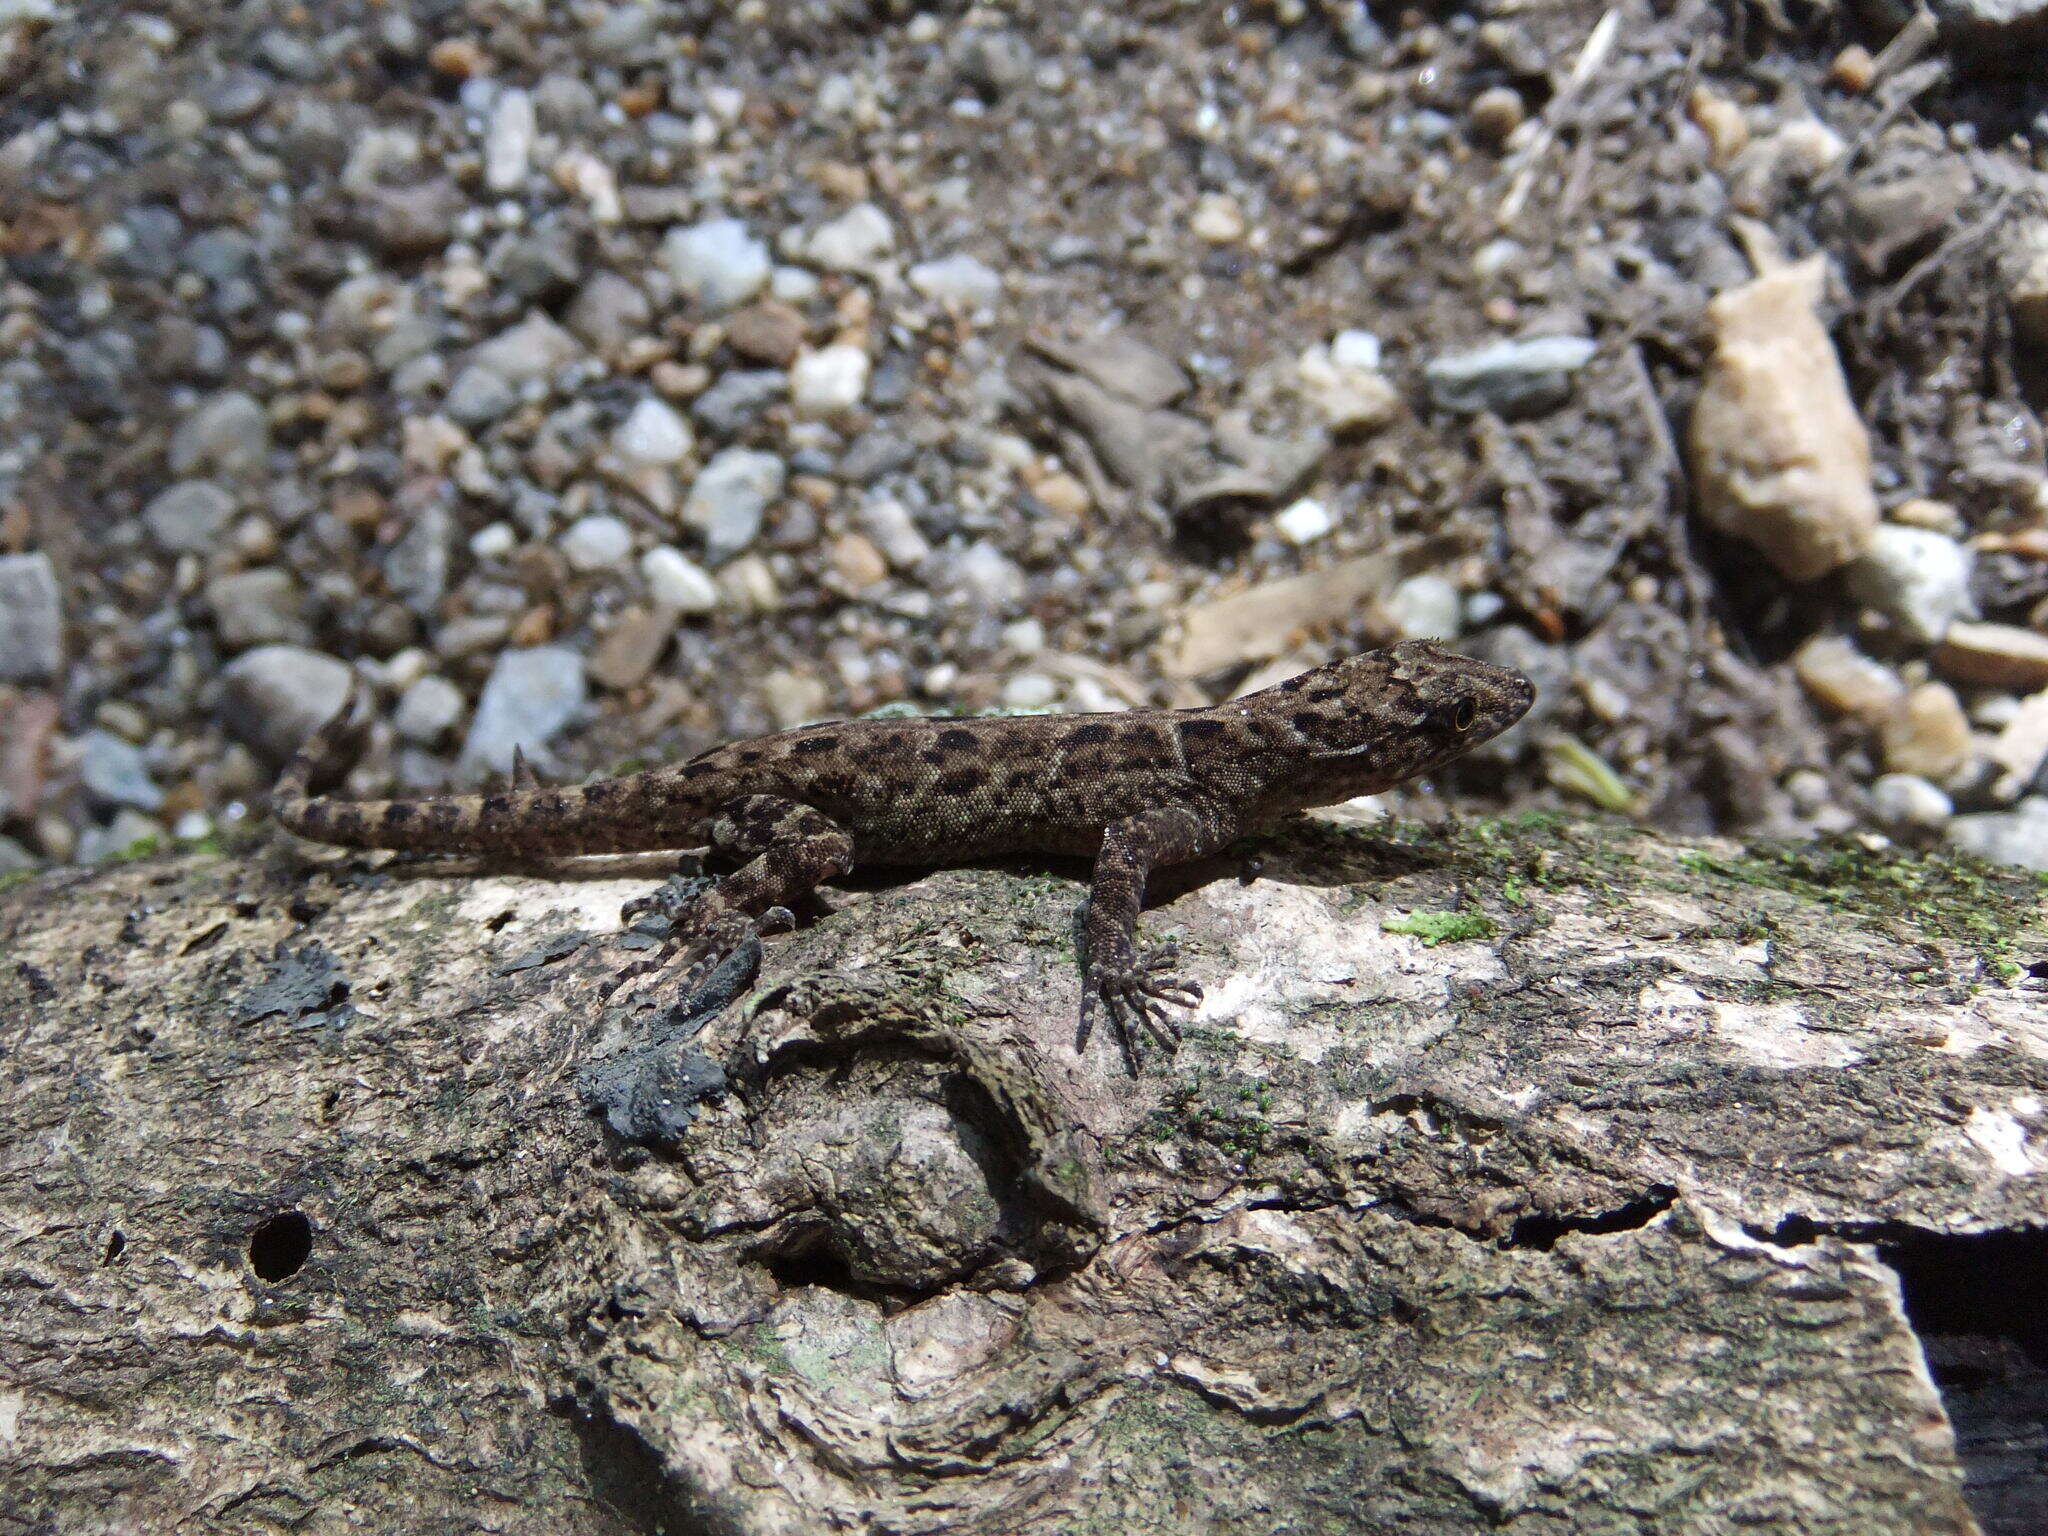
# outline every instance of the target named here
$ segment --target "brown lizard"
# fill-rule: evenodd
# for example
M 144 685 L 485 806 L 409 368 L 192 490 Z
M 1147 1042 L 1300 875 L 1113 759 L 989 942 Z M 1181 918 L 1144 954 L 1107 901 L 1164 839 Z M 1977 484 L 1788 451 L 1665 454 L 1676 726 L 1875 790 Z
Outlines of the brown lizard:
M 1534 698 L 1531 682 L 1514 672 L 1414 641 L 1328 663 L 1268 689 L 1210 708 L 1013 717 L 864 719 L 817 724 L 717 747 L 685 763 L 577 786 L 426 799 L 351 801 L 313 795 L 311 785 L 338 777 L 359 750 L 365 722 L 355 698 L 314 735 L 283 773 L 272 801 L 276 818 L 293 833 L 325 843 L 418 851 L 554 855 L 709 847 L 740 863 L 682 912 L 676 939 L 698 950 L 788 925 L 787 905 L 859 864 L 949 865 L 1019 852 L 1093 857 L 1078 1047 L 1085 1047 L 1098 1007 L 1107 1015 L 1133 1072 L 1138 1068 L 1138 1025 L 1169 1051 L 1179 1037 L 1171 1009 L 1199 1003 L 1200 987 L 1174 973 L 1175 947 L 1138 948 L 1136 924 L 1149 871 L 1217 851 L 1244 833 L 1298 811 L 1385 789 L 1455 758 L 1519 720 Z

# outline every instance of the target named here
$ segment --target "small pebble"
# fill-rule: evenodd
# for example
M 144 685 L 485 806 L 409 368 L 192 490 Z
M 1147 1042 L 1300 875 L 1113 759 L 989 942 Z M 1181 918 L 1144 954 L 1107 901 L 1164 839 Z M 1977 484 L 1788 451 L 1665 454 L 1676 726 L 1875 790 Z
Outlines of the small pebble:
M 1002 704 L 1009 709 L 1041 709 L 1049 706 L 1058 698 L 1059 686 L 1053 678 L 1039 673 L 1026 672 L 1013 675 L 1005 682 L 1001 696 Z
M 791 399 L 799 416 L 816 418 L 834 415 L 859 405 L 866 391 L 871 365 L 865 350 L 857 346 L 843 343 L 829 346 L 798 356 L 789 373 Z
M 1888 522 L 1878 526 L 1865 553 L 1847 568 L 1847 585 L 1852 596 L 1891 620 L 1908 638 L 1924 646 L 1938 643 L 1956 618 L 1976 616 L 1970 590 L 1972 561 L 1970 550 L 1943 534 Z
M 735 314 L 727 325 L 726 342 L 739 356 L 778 368 L 786 368 L 801 349 L 807 328 L 803 315 L 791 306 L 770 299 L 750 305 Z
M 186 480 L 175 483 L 153 497 L 143 510 L 143 521 L 158 546 L 171 553 L 208 554 L 215 549 L 235 510 L 235 498 L 218 484 L 207 480 Z
M 529 166 L 537 126 L 533 99 L 526 90 L 508 88 L 500 92 L 489 121 L 484 152 L 484 178 L 486 187 L 493 193 L 502 194 L 518 190 L 524 182 Z
M 563 556 L 574 570 L 585 573 L 614 568 L 624 563 L 632 550 L 632 531 L 621 519 L 608 515 L 593 515 L 578 520 L 565 531 L 558 544 Z
M 167 461 L 173 474 L 182 477 L 213 474 L 229 480 L 253 475 L 267 466 L 270 443 L 269 420 L 261 404 L 245 392 L 227 391 L 209 398 L 175 427 L 167 449 Z
M 908 270 L 907 277 L 912 288 L 935 302 L 971 309 L 993 305 L 1001 298 L 1003 287 L 1001 275 L 970 255 L 957 253 L 940 258 L 915 264 Z
M 628 461 L 643 465 L 672 465 L 687 457 L 695 448 L 695 436 L 687 421 L 663 400 L 650 396 L 641 399 L 613 433 L 613 448 Z
M 420 747 L 431 748 L 439 744 L 461 720 L 466 709 L 466 702 L 460 690 L 446 679 L 437 675 L 426 675 L 411 683 L 401 695 L 392 718 L 393 728 L 402 739 Z
M 223 669 L 222 713 L 228 731 L 275 764 L 284 761 L 321 725 L 339 711 L 349 692 L 353 674 L 347 664 L 331 656 L 294 646 L 275 645 L 256 648 L 237 657 Z
M 886 214 L 872 203 L 862 202 L 814 230 L 803 244 L 804 255 L 813 264 L 832 271 L 856 272 L 865 270 L 892 251 L 895 241 L 894 227 Z
M 662 259 L 678 288 L 712 314 L 724 313 L 746 302 L 767 283 L 771 266 L 768 246 L 750 233 L 743 221 L 733 218 L 718 218 L 669 231 L 661 248 Z
M 1292 503 L 1273 518 L 1273 525 L 1281 536 L 1297 546 L 1305 545 L 1323 537 L 1334 527 L 1334 521 L 1328 509 L 1320 501 L 1304 497 Z
M 1988 860 L 2038 870 L 2048 870 L 2048 796 L 2033 795 L 2022 800 L 2012 812 L 1957 816 L 1949 823 L 1946 836 L 1951 843 Z
M 101 807 L 129 806 L 151 813 L 163 806 L 165 792 L 152 780 L 138 747 L 107 730 L 93 730 L 85 734 L 80 745 L 79 782 Z
M 1821 634 L 1803 643 L 1793 655 L 1793 668 L 1802 685 L 1825 709 L 1875 724 L 1885 719 L 1904 692 L 1902 683 L 1889 668 L 1862 653 L 1845 637 Z
M 1388 594 L 1383 605 L 1388 619 L 1403 639 L 1454 639 L 1459 634 L 1463 615 L 1462 599 L 1456 586 L 1441 576 L 1423 573 L 1403 580 Z
M 1968 762 L 1972 747 L 1971 725 L 1954 691 L 1942 683 L 1925 683 L 1908 691 L 1891 709 L 1881 727 L 1880 738 L 1885 764 L 1888 772 L 1912 775 L 1938 783 L 1948 780 Z
M 1894 831 L 1937 831 L 1947 825 L 1953 813 L 1952 801 L 1938 786 L 1923 778 L 1908 774 L 1888 773 L 1878 778 L 1869 789 L 1872 818 L 1881 826 Z
M 512 384 L 493 370 L 472 364 L 460 371 L 450 384 L 442 403 L 442 410 L 453 421 L 472 430 L 484 427 L 509 413 L 518 404 L 518 395 Z
M 646 551 L 641 557 L 640 568 L 654 603 L 676 614 L 701 614 L 713 611 L 718 605 L 718 589 L 710 575 L 680 551 L 669 545 L 659 545 Z
M 1868 49 L 1860 44 L 1852 43 L 1839 52 L 1829 68 L 1829 79 L 1840 88 L 1853 94 L 1860 94 L 1869 89 L 1875 77 L 1874 60 Z
M 304 598 L 298 583 L 289 571 L 273 567 L 260 567 L 221 576 L 206 585 L 206 601 L 222 644 L 231 650 L 281 643 L 301 643 L 311 637 L 304 613 Z
M 1475 131 L 1482 140 L 1496 146 L 1502 146 L 1526 118 L 1526 107 L 1519 93 L 1507 86 L 1494 86 L 1482 92 L 1471 104 L 1470 116 Z
M 515 746 L 542 767 L 547 763 L 546 745 L 581 711 L 587 698 L 583 658 L 566 646 L 544 645 L 500 653 L 482 692 L 461 753 L 460 768 L 472 775 L 510 772 Z
M 1506 417 L 1535 415 L 1564 403 L 1570 393 L 1572 376 L 1595 356 L 1597 345 L 1587 337 L 1553 336 L 1498 342 L 1475 350 L 1438 356 L 1425 365 L 1425 376 L 1433 401 L 1439 408 L 1469 414 L 1488 412 Z
M 36 553 L 0 556 L 0 681 L 41 682 L 55 677 L 63 663 L 63 630 L 61 596 L 53 565 L 46 554 Z
M 2029 693 L 2048 687 L 2048 634 L 2008 624 L 1961 622 L 1951 624 L 1932 660 L 1938 671 L 1957 682 Z
M 1230 244 L 1241 240 L 1247 232 L 1247 223 L 1237 200 L 1228 194 L 1208 192 L 1199 199 L 1190 219 L 1189 228 L 1199 239 L 1211 244 Z
M 500 521 L 485 526 L 469 539 L 471 554 L 482 562 L 505 558 L 519 545 L 519 533 L 508 523 Z
M 784 462 L 774 454 L 743 448 L 726 448 L 711 459 L 692 484 L 681 512 L 683 523 L 704 535 L 707 553 L 713 563 L 723 563 L 750 546 L 759 533 L 767 508 L 782 496 L 788 475 Z

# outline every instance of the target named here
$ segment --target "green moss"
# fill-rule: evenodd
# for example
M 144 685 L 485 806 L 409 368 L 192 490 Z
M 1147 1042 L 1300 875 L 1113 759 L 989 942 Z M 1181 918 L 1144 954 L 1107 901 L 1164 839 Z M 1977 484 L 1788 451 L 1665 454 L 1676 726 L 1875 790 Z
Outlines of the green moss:
M 1418 911 L 1401 916 L 1384 918 L 1381 925 L 1384 931 L 1418 937 L 1426 946 L 1433 947 L 1437 944 L 1490 938 L 1497 932 L 1497 925 L 1483 913 L 1468 911 Z
M 1186 1139 L 1215 1147 L 1246 1164 L 1266 1151 L 1273 1138 L 1271 1085 L 1262 1079 L 1236 1079 L 1197 1066 L 1193 1073 L 1168 1088 L 1158 1106 L 1141 1125 L 1141 1134 L 1155 1142 Z
M 122 848 L 107 855 L 101 862 L 109 864 L 117 864 L 137 861 L 154 856 L 162 850 L 165 844 L 165 838 L 159 833 L 148 833 Z
M 30 881 L 40 871 L 32 869 L 20 869 L 0 873 L 0 893 Z
M 2016 974 L 2015 947 L 2025 941 L 2039 942 L 2048 892 L 2048 875 L 1988 864 L 1971 856 L 1949 851 L 1913 853 L 1889 845 L 1872 849 L 1849 837 L 1828 837 L 1809 842 L 1760 844 L 1733 856 L 1688 851 L 1679 858 L 1684 866 L 1708 878 L 1781 890 L 1846 914 L 1903 921 L 1923 934 L 1965 945 L 2002 976 Z

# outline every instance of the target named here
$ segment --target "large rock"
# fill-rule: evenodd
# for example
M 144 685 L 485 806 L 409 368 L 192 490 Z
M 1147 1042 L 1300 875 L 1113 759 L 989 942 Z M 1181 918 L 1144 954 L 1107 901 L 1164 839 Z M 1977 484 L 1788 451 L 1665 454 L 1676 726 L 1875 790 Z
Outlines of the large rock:
M 510 772 L 516 749 L 540 764 L 550 760 L 546 745 L 582 710 L 586 699 L 584 662 L 577 652 L 565 646 L 540 646 L 501 653 L 479 699 L 459 761 L 460 770 L 473 775 Z
M 348 664 L 329 655 L 291 645 L 268 645 L 244 653 L 223 669 L 222 715 L 230 734 L 274 763 L 284 762 L 319 727 L 339 711 L 349 695 L 353 674 Z

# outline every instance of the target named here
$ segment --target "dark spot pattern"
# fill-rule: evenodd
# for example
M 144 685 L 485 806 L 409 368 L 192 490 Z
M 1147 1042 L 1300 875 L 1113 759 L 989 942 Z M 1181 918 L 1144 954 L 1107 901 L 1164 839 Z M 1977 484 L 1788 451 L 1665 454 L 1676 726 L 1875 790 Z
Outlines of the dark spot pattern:
M 840 738 L 834 734 L 823 734 L 800 739 L 794 746 L 795 753 L 809 755 L 833 752 L 840 746 Z
M 1203 739 L 1212 740 L 1227 734 L 1229 728 L 1224 722 L 1210 719 L 1194 719 L 1181 722 L 1179 728 L 1184 738 Z
M 941 731 L 936 738 L 936 746 L 942 750 L 950 751 L 961 750 L 970 750 L 976 745 L 976 739 L 973 733 L 963 728 L 953 727 Z
M 952 796 L 967 796 L 987 783 L 987 775 L 979 769 L 970 768 L 949 773 L 940 777 L 934 788 L 941 794 Z
M 1067 734 L 1066 741 L 1069 746 L 1090 745 L 1109 741 L 1114 733 L 1110 725 L 1104 722 L 1094 722 L 1074 728 Z
M 384 814 L 384 821 L 391 826 L 403 826 L 413 821 L 418 807 L 410 803 L 400 802 L 389 805 Z
M 498 817 L 508 814 L 511 808 L 511 798 L 505 795 L 493 795 L 485 798 L 482 803 L 482 811 L 486 816 Z

